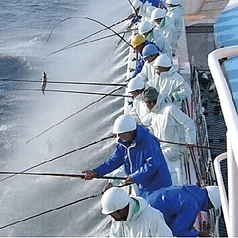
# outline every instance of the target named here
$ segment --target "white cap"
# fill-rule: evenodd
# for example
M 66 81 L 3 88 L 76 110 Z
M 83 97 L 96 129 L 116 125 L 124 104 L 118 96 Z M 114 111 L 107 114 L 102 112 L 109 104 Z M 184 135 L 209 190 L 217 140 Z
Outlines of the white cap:
M 142 2 L 138 0 L 134 0 L 132 3 L 132 7 L 133 5 L 132 9 L 133 11 L 137 9 L 138 8 L 144 4 Z M 134 8 L 133 9 L 133 7 L 134 7 Z
M 167 4 L 178 5 L 180 4 L 180 0 L 166 0 L 166 2 Z
M 105 214 L 110 214 L 118 210 L 120 210 L 124 208 L 128 205 L 130 201 L 130 197 L 127 195 L 126 191 L 120 188 L 114 187 L 112 187 L 105 191 L 101 199 L 102 213 Z
M 137 90 L 141 90 L 145 88 L 145 83 L 141 76 L 137 75 L 136 77 L 131 79 L 129 82 L 127 88 L 128 86 L 128 91 L 129 93 Z
M 156 67 L 171 67 L 172 65 L 171 59 L 165 54 L 159 54 L 161 55 L 157 56 L 154 62 L 153 66 Z
M 134 118 L 128 115 L 122 115 L 120 116 L 115 120 L 113 128 L 113 133 L 116 134 L 128 132 L 133 131 L 136 129 L 136 122 Z
M 152 31 L 153 26 L 151 22 L 147 21 L 143 21 L 138 24 L 139 26 L 138 25 L 138 30 L 139 34 L 143 35 L 141 34 L 146 33 L 150 31 L 151 29 Z
M 156 20 L 154 19 L 164 18 L 166 14 L 166 10 L 159 8 L 157 8 L 153 10 L 151 14 L 151 21 Z
M 208 196 L 211 202 L 215 209 L 219 209 L 221 205 L 219 190 L 218 186 L 208 186 L 204 188 L 207 190 L 208 194 Z

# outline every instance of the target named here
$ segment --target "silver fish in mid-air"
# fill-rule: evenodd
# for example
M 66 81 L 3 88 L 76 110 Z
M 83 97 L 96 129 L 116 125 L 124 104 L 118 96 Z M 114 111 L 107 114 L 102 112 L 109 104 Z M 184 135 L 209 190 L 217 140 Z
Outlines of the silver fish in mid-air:
M 47 77 L 45 72 L 43 72 L 41 82 L 41 88 L 43 95 L 45 95 L 44 92 L 46 87 L 47 81 Z

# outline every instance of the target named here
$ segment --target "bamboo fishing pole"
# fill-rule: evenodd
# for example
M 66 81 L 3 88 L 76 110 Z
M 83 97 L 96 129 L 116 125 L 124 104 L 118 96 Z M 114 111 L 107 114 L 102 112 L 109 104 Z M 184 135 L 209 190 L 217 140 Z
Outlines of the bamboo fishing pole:
M 115 97 L 131 98 L 134 96 L 130 95 L 116 94 L 111 94 L 96 92 L 79 91 L 65 90 L 57 90 L 45 89 L 44 92 L 61 93 L 77 94 L 81 94 L 96 95 L 110 96 Z M 21 91 L 37 91 L 35 92 L 40 91 L 40 92 L 43 90 L 39 89 L 14 89 L 12 90 Z
M 61 177 L 77 178 L 84 179 L 85 177 L 85 175 L 81 174 L 72 174 L 54 173 L 49 173 L 31 172 L 24 172 L 6 171 L 0 171 L 0 175 L 19 175 L 36 176 L 44 176 Z M 98 176 L 99 177 L 95 177 L 95 179 L 104 179 L 121 180 L 126 180 L 126 177 L 122 177 Z
M 62 120 L 55 124 L 54 124 L 50 127 L 46 129 L 42 132 L 28 140 L 26 143 L 27 144 L 37 138 L 49 131 L 55 127 L 59 125 L 76 115 L 85 110 L 91 106 L 101 101 L 107 97 L 109 95 L 113 93 L 118 90 L 122 89 L 122 86 L 118 88 L 113 90 L 109 93 L 90 103 L 76 112 L 68 116 Z
M 134 48 L 131 44 L 124 39 L 119 33 L 115 31 L 109 26 L 108 26 L 101 22 L 95 19 L 88 17 L 74 17 L 76 18 L 86 20 L 92 21 L 101 25 L 106 28 L 105 29 L 105 30 L 107 29 L 111 31 L 121 39 L 128 45 L 133 48 Z M 67 49 L 67 47 L 63 47 L 65 48 L 62 48 L 58 50 L 45 55 L 45 57 L 48 57 L 61 51 Z
M 1 226 L 0 225 L 0 229 L 4 229 L 11 226 L 15 225 L 22 222 L 28 221 L 35 218 L 49 213 L 52 212 L 60 210 L 64 208 L 78 203 L 92 198 L 101 197 L 99 196 L 103 195 L 104 191 L 100 191 L 102 192 L 96 193 L 95 194 L 82 198 L 81 198 L 77 200 L 60 206 L 53 208 L 50 209 L 36 214 L 31 216 L 29 216 L 26 218 L 21 219 L 13 222 L 11 222 L 5 225 Z M 123 187 L 131 185 L 133 183 L 127 183 L 129 184 L 124 184 L 116 186 L 117 187 Z
M 76 152 L 82 150 L 91 146 L 99 143 L 108 139 L 110 139 L 114 137 L 115 136 L 111 135 L 106 137 L 100 139 L 100 140 L 95 141 L 83 146 L 67 152 L 62 154 L 49 159 L 39 163 L 27 168 L 27 169 L 22 170 L 20 173 L 24 173 L 28 171 L 43 165 L 50 162 L 55 161 L 66 156 Z M 13 174 L 0 180 L 0 182 L 1 182 L 17 175 L 18 174 Z M 30 139 L 33 140 L 34 138 Z M 36 138 L 38 137 L 34 137 Z

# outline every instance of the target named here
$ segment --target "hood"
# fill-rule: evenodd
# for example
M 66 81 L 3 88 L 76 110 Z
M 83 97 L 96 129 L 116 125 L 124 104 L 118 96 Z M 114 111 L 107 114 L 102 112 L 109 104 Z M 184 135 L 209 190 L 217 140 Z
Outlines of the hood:
M 170 97 L 167 95 L 163 94 L 159 94 L 157 100 L 156 104 L 152 109 L 151 111 L 155 113 L 157 113 L 162 110 L 165 106 L 170 104 L 172 102 Z
M 136 145 L 138 143 L 144 138 L 145 134 L 148 134 L 149 132 L 149 130 L 145 127 L 141 125 L 139 125 L 137 124 L 136 132 L 136 136 L 132 143 L 131 143 L 130 147 L 132 147 Z M 119 138 L 118 137 L 117 143 L 126 148 L 128 147 L 126 142 L 124 142 Z
M 147 206 L 148 204 L 146 200 L 141 197 L 130 197 L 129 207 L 129 211 L 126 222 L 127 221 L 135 220 L 140 214 Z
M 171 66 L 171 69 L 170 67 L 169 71 L 164 72 L 160 73 L 160 76 L 163 77 L 167 75 L 170 75 L 174 73 L 178 72 L 178 69 L 173 66 Z

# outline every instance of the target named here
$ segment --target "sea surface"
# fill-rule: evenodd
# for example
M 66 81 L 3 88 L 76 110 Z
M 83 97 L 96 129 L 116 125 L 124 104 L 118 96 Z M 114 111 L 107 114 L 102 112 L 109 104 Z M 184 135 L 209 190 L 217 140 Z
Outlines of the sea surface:
M 96 42 L 88 42 L 114 33 L 109 30 L 105 30 L 101 23 L 107 26 L 120 22 L 131 12 L 128 0 L 100 0 L 96 1 L 86 0 L 45 0 L 41 1 L 33 0 L 1 0 L 0 5 L 0 121 L 0 171 L 21 172 L 72 174 L 81 174 L 82 170 L 90 169 L 107 159 L 114 148 L 115 139 L 102 139 L 111 135 L 113 123 L 116 117 L 123 113 L 123 97 L 117 97 L 76 93 L 62 92 L 41 92 L 41 82 L 42 72 L 46 73 L 48 81 L 63 82 L 84 82 L 123 83 L 126 78 L 126 69 L 128 50 L 128 45 L 115 35 Z M 91 195 L 100 193 L 107 181 L 99 180 L 86 181 L 76 178 L 47 176 L 17 175 L 10 177 L 0 174 L 0 236 L 45 237 L 68 236 L 72 237 L 89 236 L 107 236 L 110 225 L 110 218 L 101 214 L 100 196 L 92 198 Z M 82 85 L 62 83 L 47 83 L 46 90 L 108 93 L 117 88 L 116 86 L 106 86 Z M 112 28 L 117 32 L 122 32 L 129 23 L 125 21 Z M 72 48 L 55 52 L 75 42 L 86 42 Z M 81 39 L 102 29 L 102 31 L 83 41 Z M 123 88 L 115 92 L 119 94 L 125 93 Z M 130 35 L 125 35 L 125 39 L 129 41 Z M 87 198 L 82 201 L 77 201 L 83 198 Z

